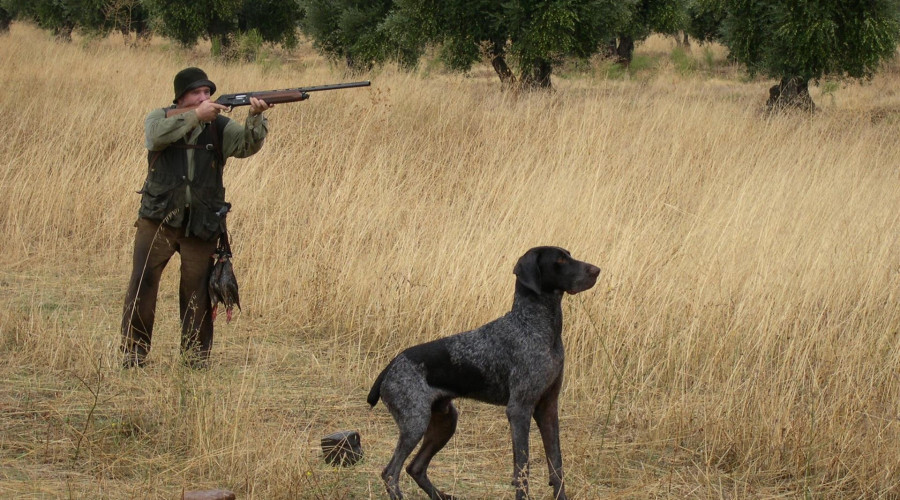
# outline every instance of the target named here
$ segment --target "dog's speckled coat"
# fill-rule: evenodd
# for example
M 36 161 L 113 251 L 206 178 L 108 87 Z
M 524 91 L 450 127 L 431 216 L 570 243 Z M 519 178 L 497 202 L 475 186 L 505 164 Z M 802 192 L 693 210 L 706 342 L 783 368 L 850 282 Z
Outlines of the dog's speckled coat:
M 517 500 L 527 498 L 528 458 L 530 419 L 534 418 L 539 427 L 550 470 L 550 481 L 556 499 L 566 499 L 559 442 L 558 397 L 562 379 L 564 362 L 561 301 L 564 291 L 573 294 L 592 288 L 601 270 L 590 264 L 573 259 L 567 250 L 556 247 L 537 247 L 529 250 L 517 262 L 513 272 L 517 275 L 512 310 L 502 317 L 476 329 L 408 348 L 393 359 L 377 378 L 367 399 L 373 407 L 381 398 L 399 427 L 400 435 L 394 454 L 382 474 L 390 499 L 400 499 L 399 476 L 403 464 L 420 440 L 424 439 L 422 446 L 406 470 L 430 498 L 447 499 L 452 497 L 434 487 L 427 475 L 427 468 L 434 455 L 443 448 L 455 431 L 458 415 L 451 401 L 457 397 L 465 397 L 497 405 L 504 405 L 511 426 L 514 461 L 513 483 Z

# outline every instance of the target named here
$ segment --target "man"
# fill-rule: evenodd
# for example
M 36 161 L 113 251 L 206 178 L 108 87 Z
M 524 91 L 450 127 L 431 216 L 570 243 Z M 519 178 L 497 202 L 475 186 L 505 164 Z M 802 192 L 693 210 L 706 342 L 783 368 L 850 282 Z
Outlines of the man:
M 213 328 L 208 283 L 218 239 L 224 229 L 224 216 L 230 205 L 226 203 L 222 174 L 227 157 L 245 158 L 260 151 L 267 133 L 267 122 L 262 113 L 272 107 L 260 99 L 252 98 L 248 117 L 243 125 L 219 114 L 229 108 L 210 100 L 217 87 L 200 68 L 190 67 L 179 72 L 174 79 L 174 106 L 151 111 L 145 119 L 145 138 L 148 151 L 148 174 L 143 187 L 133 254 L 133 267 L 126 297 L 122 326 L 123 367 L 143 366 L 150 348 L 159 283 L 164 267 L 176 251 L 181 257 L 179 296 L 181 324 L 181 352 L 191 367 L 203 367 L 207 363 L 213 339 Z

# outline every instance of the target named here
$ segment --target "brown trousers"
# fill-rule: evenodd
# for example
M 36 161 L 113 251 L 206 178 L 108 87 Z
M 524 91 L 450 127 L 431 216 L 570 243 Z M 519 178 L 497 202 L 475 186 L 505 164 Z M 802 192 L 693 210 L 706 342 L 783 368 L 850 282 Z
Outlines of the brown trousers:
M 125 367 L 143 366 L 150 349 L 160 279 L 165 266 L 176 251 L 180 254 L 181 260 L 179 295 L 181 322 L 181 352 L 187 362 L 196 367 L 203 367 L 208 359 L 213 339 L 213 328 L 208 287 L 208 281 L 213 264 L 211 257 L 216 248 L 216 240 L 207 241 L 194 237 L 185 237 L 184 228 L 175 228 L 146 219 L 141 218 L 137 220 L 133 262 L 133 268 L 126 296 L 122 325 L 122 349 Z

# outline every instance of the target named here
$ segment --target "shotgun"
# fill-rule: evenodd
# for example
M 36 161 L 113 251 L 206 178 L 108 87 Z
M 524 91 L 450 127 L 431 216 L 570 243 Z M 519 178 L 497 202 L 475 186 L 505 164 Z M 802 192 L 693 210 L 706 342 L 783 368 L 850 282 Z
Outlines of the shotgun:
M 370 81 L 343 83 L 265 91 L 255 91 L 220 95 L 214 102 L 228 107 L 229 111 L 235 107 L 250 105 L 250 98 L 255 97 L 265 101 L 268 105 L 301 101 L 309 98 L 309 93 L 313 92 L 370 86 Z M 197 105 L 183 108 L 176 108 L 168 110 L 166 116 L 169 117 L 195 109 Z

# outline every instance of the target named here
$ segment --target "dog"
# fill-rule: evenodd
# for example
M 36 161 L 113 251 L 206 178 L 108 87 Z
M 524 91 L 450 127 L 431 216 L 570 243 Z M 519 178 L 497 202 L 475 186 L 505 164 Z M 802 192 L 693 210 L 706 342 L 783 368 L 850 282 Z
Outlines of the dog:
M 566 500 L 559 437 L 558 400 L 563 375 L 564 355 L 562 336 L 563 321 L 561 303 L 564 292 L 574 294 L 590 289 L 596 282 L 601 269 L 593 265 L 573 259 L 566 249 L 545 246 L 530 249 L 517 261 L 513 272 L 517 276 L 512 310 L 502 317 L 475 329 L 408 348 L 395 357 L 377 377 L 366 400 L 372 408 L 382 399 L 399 428 L 399 439 L 392 457 L 381 474 L 391 500 L 402 499 L 398 478 L 403 464 L 421 439 L 423 445 L 405 470 L 432 499 L 452 499 L 451 495 L 437 489 L 428 478 L 427 469 L 433 457 L 445 446 L 456 430 L 458 413 L 452 402 L 454 398 L 463 397 L 505 407 L 511 429 L 514 461 L 513 481 L 517 500 L 524 500 L 528 494 L 528 467 L 530 419 L 534 418 L 541 433 L 555 499 Z

